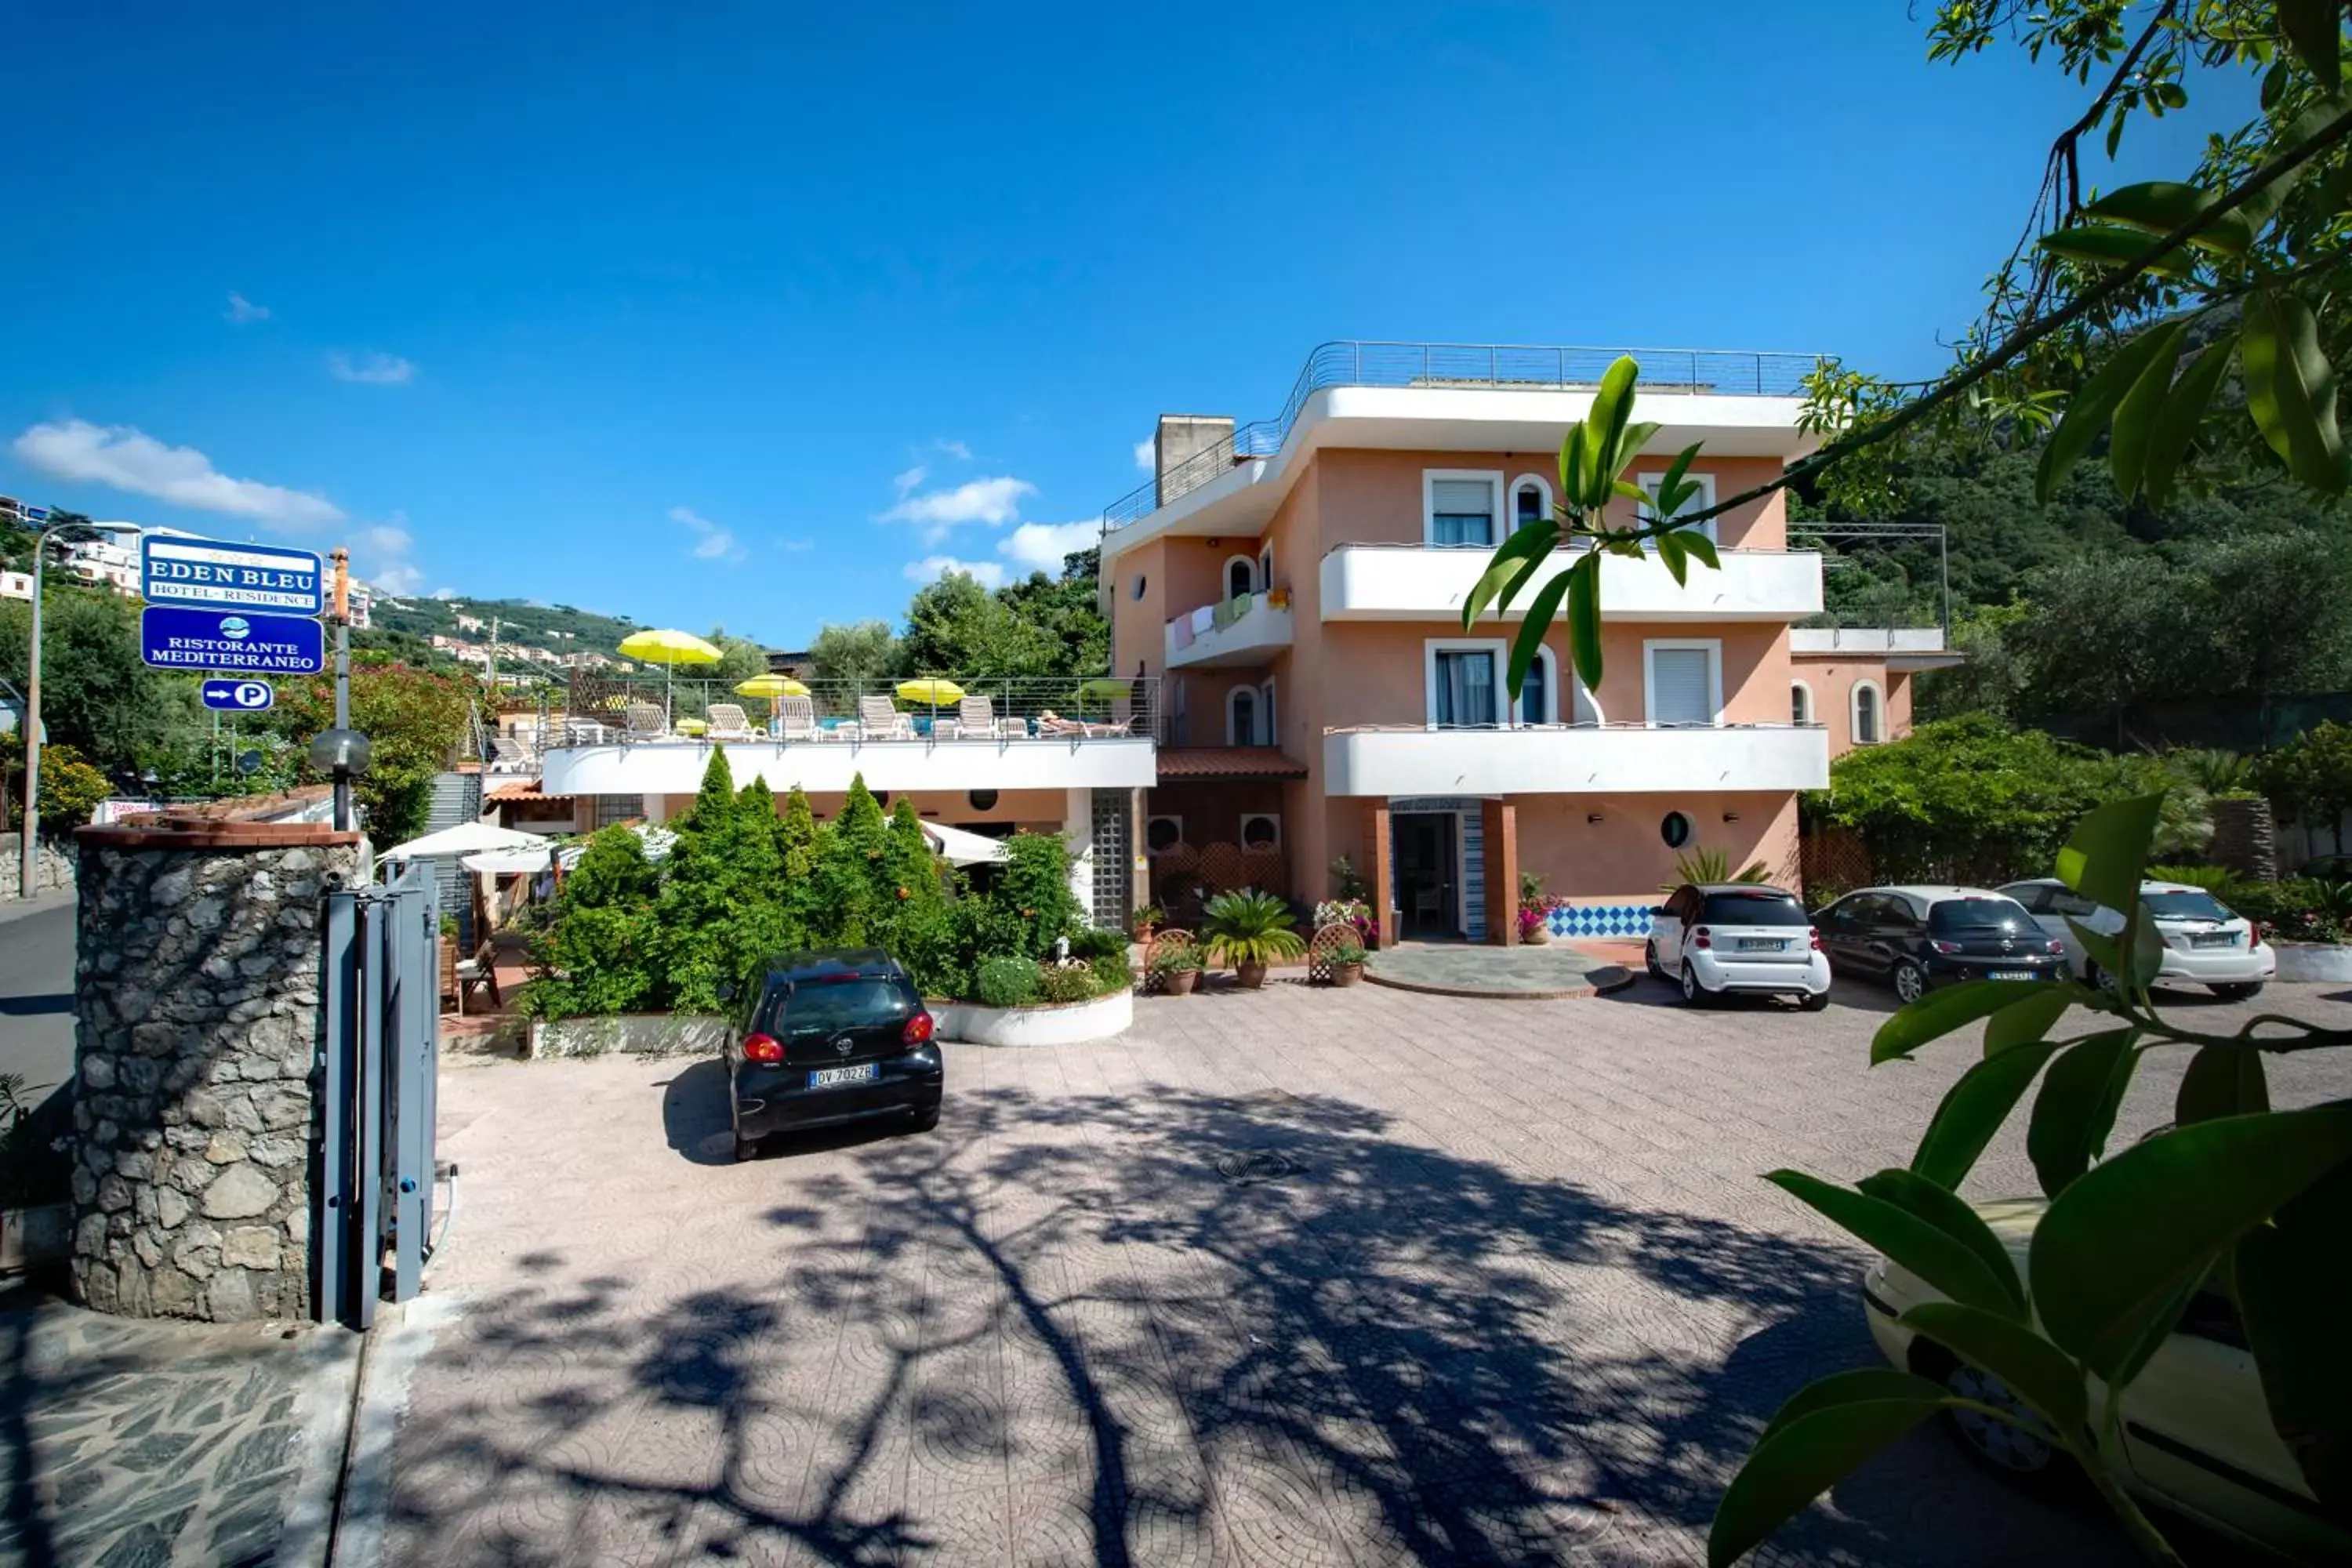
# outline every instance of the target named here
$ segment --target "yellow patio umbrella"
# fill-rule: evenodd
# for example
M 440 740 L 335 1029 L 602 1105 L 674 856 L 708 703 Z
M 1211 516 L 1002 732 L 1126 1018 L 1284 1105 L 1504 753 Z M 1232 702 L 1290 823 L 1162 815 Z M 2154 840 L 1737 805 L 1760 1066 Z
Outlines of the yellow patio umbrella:
M 765 673 L 746 679 L 733 689 L 737 694 L 752 698 L 765 698 L 770 699 L 772 724 L 778 718 L 777 706 L 783 696 L 808 696 L 811 689 L 798 679 L 772 673 Z
M 965 694 L 963 689 L 954 681 L 940 678 L 921 678 L 900 682 L 894 689 L 899 698 L 909 702 L 927 703 L 934 707 L 959 703 Z
M 703 639 L 685 631 L 670 629 L 651 629 L 632 635 L 621 642 L 618 651 L 626 658 L 666 667 L 665 722 L 668 723 L 675 667 L 683 664 L 716 664 L 723 658 L 720 650 Z

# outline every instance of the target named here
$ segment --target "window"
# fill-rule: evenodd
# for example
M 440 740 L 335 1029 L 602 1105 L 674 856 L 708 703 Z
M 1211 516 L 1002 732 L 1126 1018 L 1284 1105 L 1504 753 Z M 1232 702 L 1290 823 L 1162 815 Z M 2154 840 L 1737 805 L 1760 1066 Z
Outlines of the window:
M 1261 591 L 1270 591 L 1273 586 L 1273 549 L 1270 542 L 1262 547 L 1258 559 L 1258 585 Z
M 1811 923 L 1810 917 L 1794 897 L 1785 891 L 1765 888 L 1719 892 L 1706 894 L 1700 919 L 1710 924 L 1758 926 L 1804 927 Z
M 1496 507 L 1503 476 L 1496 472 L 1453 470 L 1428 470 L 1424 471 L 1425 542 L 1443 547 L 1492 547 L 1496 542 Z
M 1669 848 L 1679 848 L 1690 841 L 1691 826 L 1689 818 L 1678 810 L 1665 815 L 1661 823 L 1661 837 Z
M 1139 574 L 1133 578 L 1131 585 L 1131 598 L 1139 601 L 1145 594 L 1147 580 L 1145 574 Z
M 1552 512 L 1551 492 L 1548 482 L 1538 476 L 1522 476 L 1513 484 L 1511 519 L 1514 531 L 1549 518 Z
M 1556 660 L 1552 650 L 1548 647 L 1540 650 L 1527 670 L 1517 711 L 1518 721 L 1530 726 L 1557 722 L 1557 713 L 1552 705 Z
M 1276 700 L 1276 683 L 1270 677 L 1261 688 L 1264 744 L 1278 745 L 1280 734 Z
M 1257 694 L 1255 689 L 1245 686 L 1237 686 L 1229 692 L 1227 701 L 1227 744 L 1233 746 L 1250 746 L 1257 744 Z
M 1813 698 L 1809 686 L 1803 681 L 1798 680 L 1791 683 L 1791 722 L 1799 727 L 1813 724 Z
M 1429 670 L 1429 722 L 1441 727 L 1495 726 L 1500 720 L 1497 689 L 1502 660 L 1501 644 L 1484 645 L 1432 646 Z
M 1256 591 L 1255 561 L 1247 556 L 1237 555 L 1230 558 L 1225 564 L 1225 598 L 1230 599 L 1246 596 Z
M 1280 819 L 1276 814 L 1255 813 L 1244 815 L 1241 819 L 1240 833 L 1242 847 L 1249 851 L 1266 851 L 1279 849 L 1281 842 Z
M 1685 476 L 1696 483 L 1697 489 L 1675 515 L 1678 517 L 1702 510 L 1715 504 L 1716 493 L 1713 476 L 1705 474 L 1692 473 Z M 1639 476 L 1639 486 L 1654 503 L 1661 485 L 1663 473 Z M 1717 520 L 1710 518 L 1699 526 L 1698 531 L 1711 541 L 1717 538 Z M 1658 515 L 1653 504 L 1640 507 L 1638 515 L 1644 523 L 1655 521 Z
M 2013 900 L 1998 894 L 1943 899 L 1931 905 L 1927 927 L 1932 931 L 1948 933 L 1988 929 L 2032 937 L 2038 931 L 2027 911 Z
M 1147 821 L 1146 853 L 1156 854 L 1162 853 L 1183 840 L 1182 817 L 1174 816 L 1153 816 Z
M 992 809 L 998 804 L 999 793 L 992 789 L 976 789 L 968 792 L 968 802 L 972 809 L 983 812 Z
M 1656 640 L 1644 642 L 1645 719 L 1652 726 L 1711 726 L 1720 722 L 1720 644 L 1715 641 Z
M 1852 691 L 1852 715 L 1851 736 L 1853 745 L 1877 744 L 1883 738 L 1883 693 L 1874 682 L 1864 680 L 1856 683 Z

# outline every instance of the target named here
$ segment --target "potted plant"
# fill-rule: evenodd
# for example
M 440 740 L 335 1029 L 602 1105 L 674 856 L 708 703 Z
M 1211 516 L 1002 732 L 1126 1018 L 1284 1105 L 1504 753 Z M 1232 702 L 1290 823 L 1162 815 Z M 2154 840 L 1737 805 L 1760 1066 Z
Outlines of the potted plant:
M 1358 983 L 1362 976 L 1367 952 L 1360 942 L 1349 938 L 1332 945 L 1327 959 L 1332 984 L 1338 986 L 1349 986 Z
M 457 989 L 457 965 L 459 962 L 458 942 L 458 923 L 454 914 L 445 914 L 440 917 L 438 948 L 440 990 L 443 997 L 455 996 Z
M 1306 945 L 1297 931 L 1295 920 L 1284 900 L 1253 889 L 1220 894 L 1206 904 L 1201 928 L 1207 952 L 1212 959 L 1233 966 L 1242 987 L 1261 988 L 1270 961 L 1300 956 Z
M 1175 997 L 1191 994 L 1198 984 L 1202 967 L 1202 959 L 1199 949 L 1192 944 L 1180 942 L 1155 955 L 1151 963 L 1152 973 L 1158 976 L 1166 994 Z
M 1148 947 L 1157 928 L 1166 919 L 1165 910 L 1158 904 L 1147 904 L 1135 910 L 1132 918 L 1134 940 L 1139 944 Z

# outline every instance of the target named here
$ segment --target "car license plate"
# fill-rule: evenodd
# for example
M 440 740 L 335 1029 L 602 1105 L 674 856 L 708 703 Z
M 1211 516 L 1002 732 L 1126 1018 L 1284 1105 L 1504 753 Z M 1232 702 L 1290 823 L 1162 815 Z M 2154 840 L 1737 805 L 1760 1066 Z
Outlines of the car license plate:
M 1778 952 L 1784 951 L 1786 947 L 1786 939 L 1740 938 L 1737 943 L 1738 951 Z
M 808 1088 L 813 1090 L 876 1081 L 878 1077 L 878 1063 L 867 1063 L 811 1070 Z
M 2191 934 L 2190 942 L 2193 948 L 2233 947 L 2235 943 L 2235 933 L 2228 932 Z
M 2036 972 L 2029 970 L 1996 970 L 1990 972 L 1990 978 L 1996 981 L 2017 981 L 2031 982 L 2041 978 Z

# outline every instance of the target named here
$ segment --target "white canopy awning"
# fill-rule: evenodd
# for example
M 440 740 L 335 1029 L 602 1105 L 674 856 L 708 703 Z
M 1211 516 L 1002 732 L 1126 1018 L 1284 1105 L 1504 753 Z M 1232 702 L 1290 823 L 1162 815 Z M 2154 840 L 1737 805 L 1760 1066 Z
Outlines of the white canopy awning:
M 542 847 L 533 850 L 497 851 L 468 856 L 460 860 L 461 867 L 471 872 L 494 875 L 535 874 L 548 869 L 551 860 L 551 849 Z
M 921 826 L 924 833 L 952 865 L 962 866 L 1002 862 L 1006 857 L 1002 841 L 953 826 L 925 821 Z
M 539 837 L 483 821 L 465 823 L 417 838 L 382 852 L 383 860 L 455 856 L 545 847 Z

